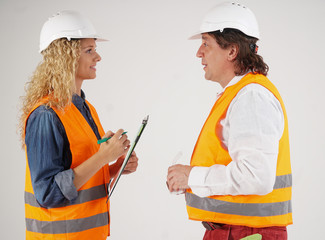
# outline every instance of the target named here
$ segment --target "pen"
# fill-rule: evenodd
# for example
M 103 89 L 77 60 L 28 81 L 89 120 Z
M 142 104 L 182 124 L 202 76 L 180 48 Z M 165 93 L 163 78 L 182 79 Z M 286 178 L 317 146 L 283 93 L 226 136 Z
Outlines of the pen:
M 111 137 L 99 139 L 97 142 L 99 144 L 100 144 L 109 140 L 112 136 Z M 120 135 L 123 135 L 127 133 L 128 132 L 124 132 Z

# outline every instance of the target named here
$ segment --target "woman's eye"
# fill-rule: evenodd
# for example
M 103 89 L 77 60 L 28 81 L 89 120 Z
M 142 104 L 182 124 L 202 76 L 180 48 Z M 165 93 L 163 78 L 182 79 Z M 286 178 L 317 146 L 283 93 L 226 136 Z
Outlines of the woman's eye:
M 92 51 L 92 49 L 89 49 L 85 52 L 87 53 L 91 53 Z

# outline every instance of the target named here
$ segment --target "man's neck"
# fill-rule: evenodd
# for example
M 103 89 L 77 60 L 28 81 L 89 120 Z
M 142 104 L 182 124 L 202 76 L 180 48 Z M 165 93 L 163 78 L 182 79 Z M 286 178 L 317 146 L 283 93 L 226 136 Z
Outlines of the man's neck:
M 223 87 L 221 88 L 225 88 L 232 79 L 236 76 L 234 72 L 227 72 L 229 73 L 225 73 L 223 77 L 220 79 L 219 79 L 218 83 Z

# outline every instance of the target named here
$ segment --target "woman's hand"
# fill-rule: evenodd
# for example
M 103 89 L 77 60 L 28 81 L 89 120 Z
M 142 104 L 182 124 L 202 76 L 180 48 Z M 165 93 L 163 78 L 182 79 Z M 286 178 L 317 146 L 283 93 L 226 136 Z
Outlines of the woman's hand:
M 126 165 L 122 174 L 129 174 L 135 172 L 138 166 L 138 157 L 137 157 L 135 152 L 132 152 L 131 157 L 129 159 L 128 163 Z M 123 159 L 124 161 L 124 158 Z
M 77 189 L 79 189 L 101 168 L 106 164 L 113 161 L 126 153 L 128 150 L 130 142 L 125 134 L 122 136 L 123 130 L 119 129 L 115 134 L 109 130 L 103 137 L 112 137 L 106 142 L 102 143 L 98 152 L 82 163 L 73 169 L 75 177 L 74 180 L 74 184 Z
M 130 141 L 127 139 L 127 135 L 125 134 L 121 135 L 124 131 L 123 129 L 119 129 L 115 134 L 113 132 L 109 131 L 102 137 L 105 138 L 111 137 L 109 140 L 101 144 L 98 154 L 100 155 L 100 159 L 103 161 L 103 165 L 104 165 L 111 162 L 115 160 L 121 156 L 127 153 L 128 149 L 130 145 Z
M 135 152 L 133 152 L 127 164 L 124 169 L 123 173 L 121 174 L 129 174 L 135 172 L 137 168 L 138 164 L 138 159 Z M 122 156 L 113 164 L 109 166 L 110 175 L 111 179 L 114 178 L 120 169 L 122 165 L 125 158 L 125 155 Z

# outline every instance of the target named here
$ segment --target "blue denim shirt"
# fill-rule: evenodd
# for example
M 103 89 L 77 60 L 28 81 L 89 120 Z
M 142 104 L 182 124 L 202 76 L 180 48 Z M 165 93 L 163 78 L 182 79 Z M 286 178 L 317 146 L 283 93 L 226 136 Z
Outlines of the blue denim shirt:
M 67 201 L 73 201 L 78 195 L 77 190 L 73 184 L 74 174 L 71 168 L 72 157 L 70 149 L 70 145 L 64 128 L 59 118 L 53 110 L 42 105 L 33 111 L 30 115 L 27 122 L 25 141 L 27 148 L 28 163 L 30 170 L 32 184 L 35 196 L 40 205 L 44 207 L 52 207 L 59 206 Z M 101 137 L 99 134 L 98 129 L 90 113 L 89 107 L 85 101 L 85 94 L 81 90 L 81 97 L 77 95 L 73 95 L 72 102 L 78 109 L 89 124 L 99 140 Z

